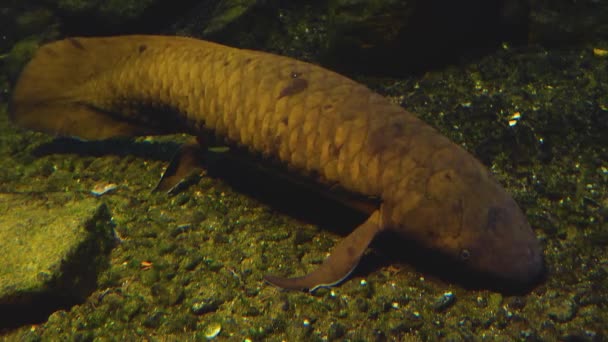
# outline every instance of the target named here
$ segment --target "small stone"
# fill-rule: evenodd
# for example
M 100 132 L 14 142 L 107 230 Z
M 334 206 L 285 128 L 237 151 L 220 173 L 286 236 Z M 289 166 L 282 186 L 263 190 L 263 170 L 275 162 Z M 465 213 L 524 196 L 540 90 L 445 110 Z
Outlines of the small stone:
M 328 334 L 328 338 L 329 340 L 333 340 L 338 339 L 344 336 L 346 330 L 344 326 L 342 324 L 338 323 L 332 323 L 329 328 Z
M 92 194 L 97 197 L 99 197 L 107 193 L 109 193 L 114 191 L 118 188 L 118 184 L 113 183 L 102 182 L 100 183 L 95 184 L 91 190 L 91 194 Z
M 488 299 L 487 304 L 488 309 L 493 310 L 499 310 L 502 304 L 503 298 L 502 294 L 497 293 L 493 293 L 491 294 L 490 294 Z
M 509 303 L 509 307 L 516 310 L 520 310 L 524 308 L 526 304 L 526 300 L 525 297 L 517 296 L 511 299 Z
M 143 323 L 143 325 L 149 328 L 156 328 L 160 326 L 161 325 L 164 314 L 163 312 L 156 312 L 146 317 Z
M 219 323 L 211 323 L 206 327 L 204 331 L 205 337 L 209 340 L 213 339 L 218 336 L 221 331 L 222 327 Z
M 185 232 L 186 232 L 192 228 L 192 224 L 187 223 L 185 224 L 181 224 L 179 225 L 171 231 L 170 235 L 171 237 L 175 237 Z
M 311 241 L 314 235 L 314 234 L 310 232 L 303 229 L 300 229 L 295 232 L 294 242 L 296 245 L 300 245 Z
M 577 308 L 575 303 L 569 299 L 565 299 L 560 302 L 556 303 L 549 308 L 548 315 L 552 320 L 562 323 L 568 322 L 573 318 L 576 313 Z
M 600 48 L 595 48 L 594 47 L 593 52 L 596 57 L 607 57 L 608 55 L 608 50 Z
M 151 292 L 154 297 L 159 304 L 171 306 L 180 303 L 184 299 L 185 295 L 184 289 L 180 287 L 164 286 L 157 283 L 151 286 Z
M 415 311 L 415 312 L 410 313 L 406 314 L 402 317 L 399 320 L 401 324 L 400 326 L 402 330 L 400 331 L 413 331 L 418 329 L 422 327 L 424 323 L 424 322 L 420 314 L 420 313 Z
M 435 302 L 434 306 L 434 310 L 438 312 L 443 311 L 447 309 L 453 305 L 455 303 L 456 299 L 455 295 L 451 292 L 446 292 Z
M 214 259 L 209 258 L 205 258 L 204 257 L 203 262 L 208 269 L 212 271 L 217 271 L 223 268 L 223 264 L 220 262 Z
M 366 312 L 369 310 L 369 306 L 368 301 L 362 298 L 357 298 L 355 301 L 355 306 L 359 312 Z
M 258 316 L 262 313 L 261 312 L 257 307 L 250 305 L 246 305 L 243 311 L 243 315 L 248 316 Z
M 189 201 L 191 197 L 190 196 L 188 193 L 180 193 L 175 197 L 174 202 L 177 206 L 181 206 L 185 204 Z
M 199 255 L 195 255 L 186 260 L 183 266 L 185 270 L 191 271 L 193 270 L 202 262 L 204 258 L 203 257 Z
M 191 307 L 192 314 L 200 315 L 205 314 L 211 312 L 216 311 L 222 303 L 219 299 L 213 298 L 204 298 L 193 303 Z
M 484 308 L 487 307 L 488 303 L 488 302 L 487 298 L 480 296 L 479 295 L 476 299 L 477 306 L 480 308 Z

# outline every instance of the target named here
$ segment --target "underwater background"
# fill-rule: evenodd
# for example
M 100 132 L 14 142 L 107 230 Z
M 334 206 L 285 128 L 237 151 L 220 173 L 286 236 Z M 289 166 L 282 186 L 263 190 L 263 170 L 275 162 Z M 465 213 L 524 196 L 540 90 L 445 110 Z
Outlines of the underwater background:
M 551 0 L 444 1 L 350 0 L 310 1 L 253 0 L 27 1 L 2 0 L 0 12 L 0 338 L 8 340 L 145 340 L 314 341 L 474 341 L 478 340 L 565 341 L 601 341 L 608 337 L 608 2 Z M 543 245 L 547 270 L 545 278 L 526 292 L 494 288 L 454 271 L 412 245 L 387 238 L 377 240 L 354 273 L 340 286 L 309 293 L 283 292 L 262 282 L 269 270 L 301 275 L 321 262 L 334 245 L 353 228 L 361 217 L 271 176 L 257 174 L 254 166 L 231 160 L 220 151 L 211 154 L 218 164 L 176 196 L 151 192 L 176 148 L 189 137 L 182 135 L 90 142 L 49 136 L 20 129 L 8 121 L 8 105 L 12 89 L 22 67 L 42 43 L 71 36 L 103 36 L 135 33 L 181 35 L 285 55 L 319 64 L 353 78 L 410 110 L 481 160 L 518 201 Z

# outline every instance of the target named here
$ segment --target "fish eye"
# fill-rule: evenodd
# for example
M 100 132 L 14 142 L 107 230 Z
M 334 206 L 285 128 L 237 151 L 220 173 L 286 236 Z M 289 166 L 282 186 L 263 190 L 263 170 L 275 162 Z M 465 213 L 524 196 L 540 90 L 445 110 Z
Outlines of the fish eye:
M 465 248 L 460 251 L 460 258 L 462 261 L 466 261 L 470 259 L 471 254 L 469 250 Z

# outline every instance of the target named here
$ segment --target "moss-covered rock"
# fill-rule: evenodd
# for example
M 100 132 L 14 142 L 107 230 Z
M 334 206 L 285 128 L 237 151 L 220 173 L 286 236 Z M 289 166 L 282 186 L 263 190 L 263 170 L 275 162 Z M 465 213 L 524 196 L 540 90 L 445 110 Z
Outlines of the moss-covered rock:
M 115 240 L 109 212 L 106 206 L 91 198 L 85 199 L 76 199 L 66 195 L 46 194 L 30 195 L 0 194 L 0 266 L 0 328 L 33 320 L 44 319 L 44 315 L 61 308 L 67 308 L 77 302 L 84 300 L 95 288 L 98 273 L 107 263 L 107 254 Z
M 252 48 L 261 44 L 265 46 L 280 29 L 280 10 L 276 0 L 267 1 L 255 0 L 213 0 L 201 2 L 186 15 L 176 21 L 172 29 L 182 34 L 193 35 L 206 39 L 240 47 Z

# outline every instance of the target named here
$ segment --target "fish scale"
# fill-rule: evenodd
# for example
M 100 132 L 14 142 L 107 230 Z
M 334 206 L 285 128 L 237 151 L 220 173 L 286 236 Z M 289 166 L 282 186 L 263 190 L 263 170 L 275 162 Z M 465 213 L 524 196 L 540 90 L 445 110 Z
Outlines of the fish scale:
M 379 199 L 380 203 L 366 209 L 371 217 L 337 245 L 330 257 L 316 270 L 306 277 L 291 279 L 267 277 L 268 282 L 287 288 L 312 288 L 335 283 L 350 273 L 373 237 L 382 230 L 389 229 L 426 247 L 437 250 L 475 271 L 523 282 L 536 278 L 542 269 L 541 249 L 522 211 L 479 161 L 408 111 L 350 79 L 315 65 L 286 57 L 255 51 L 238 49 L 189 38 L 161 36 L 126 36 L 99 38 L 70 38 L 42 46 L 22 73 L 13 94 L 10 109 L 11 119 L 21 126 L 54 134 L 100 139 L 111 137 L 182 132 L 199 135 L 209 131 L 231 144 L 283 163 L 290 170 L 308 177 L 322 186 L 340 187 L 350 193 Z

